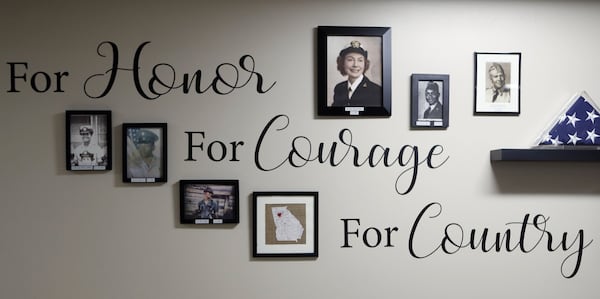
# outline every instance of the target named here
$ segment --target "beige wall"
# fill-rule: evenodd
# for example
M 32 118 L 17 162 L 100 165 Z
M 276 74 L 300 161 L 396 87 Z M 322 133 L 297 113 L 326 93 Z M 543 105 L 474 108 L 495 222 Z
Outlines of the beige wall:
M 597 298 L 596 284 L 600 272 L 599 225 L 595 212 L 600 208 L 597 164 L 584 163 L 489 163 L 489 151 L 496 148 L 527 148 L 570 97 L 583 89 L 599 100 L 600 4 L 592 1 L 222 1 L 209 4 L 198 1 L 139 1 L 124 4 L 119 1 L 10 1 L 0 12 L 1 53 L 0 82 L 0 152 L 4 162 L 0 172 L 0 297 L 29 299 L 104 298 L 432 298 Z M 349 26 L 388 26 L 392 28 L 392 114 L 391 118 L 316 118 L 316 29 L 318 25 Z M 271 91 L 260 95 L 250 86 L 223 96 L 211 92 L 185 95 L 178 89 L 154 101 L 143 100 L 134 88 L 131 72 L 120 72 L 112 91 L 102 99 L 92 100 L 83 92 L 85 78 L 108 70 L 110 61 L 97 55 L 96 46 L 107 39 L 119 45 L 120 67 L 130 69 L 136 46 L 150 40 L 142 55 L 143 72 L 156 63 L 170 63 L 180 74 L 201 69 L 208 80 L 219 63 L 237 63 L 242 55 L 251 54 L 266 83 L 277 81 Z M 420 166 L 415 189 L 406 196 L 399 195 L 393 187 L 402 167 L 354 167 L 347 161 L 338 167 L 312 163 L 298 169 L 287 165 L 270 172 L 259 171 L 254 163 L 254 150 L 259 134 L 269 120 L 280 113 L 290 117 L 289 128 L 273 134 L 263 153 L 270 164 L 285 159 L 293 136 L 307 136 L 316 147 L 320 141 L 330 145 L 343 127 L 350 129 L 362 155 L 375 143 L 397 150 L 406 144 L 418 146 L 421 159 L 432 145 L 442 144 L 447 163 L 435 170 Z M 253 191 L 319 191 L 319 257 L 315 259 L 252 259 L 251 195 Z M 484 253 L 466 248 L 451 256 L 438 251 L 425 260 L 410 256 L 408 242 L 411 228 L 419 212 L 430 202 L 438 202 L 444 207 L 439 217 L 424 219 L 417 232 L 415 248 L 422 252 L 432 251 L 440 242 L 447 223 L 460 223 L 464 230 L 490 228 L 490 233 L 520 230 L 507 223 L 522 222 L 525 214 L 548 216 L 547 228 L 557 240 L 567 231 L 569 244 L 581 228 L 586 242 L 594 240 L 584 251 L 581 268 L 572 280 L 561 276 L 561 264 L 573 250 L 548 252 L 544 235 L 528 233 L 526 241 L 530 246 L 542 237 L 542 243 L 529 254 L 518 252 Z M 521 113 L 519 117 L 473 116 L 473 52 L 522 52 Z M 65 109 L 110 109 L 113 114 L 113 171 L 100 173 L 69 173 L 64 168 Z M 127 122 L 167 122 L 169 127 L 169 181 L 164 184 L 144 186 L 121 183 L 121 124 Z M 240 183 L 240 224 L 233 226 L 180 226 L 178 181 L 182 179 L 237 179 Z M 450 127 L 445 130 L 410 130 L 410 77 L 411 73 L 450 74 Z M 10 90 L 10 62 L 28 62 L 28 76 L 38 71 L 49 73 L 68 71 L 61 93 L 37 93 L 18 80 L 19 94 Z M 212 162 L 203 152 L 195 151 L 196 162 L 187 161 L 187 131 L 205 131 L 206 141 L 245 141 L 238 154 L 239 162 Z M 343 218 L 361 218 L 361 232 L 370 227 L 398 227 L 390 247 L 369 248 L 350 235 L 351 248 L 344 248 Z M 567 272 L 574 266 L 572 257 L 564 266 Z

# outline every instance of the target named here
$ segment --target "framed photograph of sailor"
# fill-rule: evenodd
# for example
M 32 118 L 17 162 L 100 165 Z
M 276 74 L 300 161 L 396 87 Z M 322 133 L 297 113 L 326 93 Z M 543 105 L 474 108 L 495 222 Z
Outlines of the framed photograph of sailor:
M 111 111 L 99 110 L 95 111 L 79 110 L 68 110 L 66 113 L 66 169 L 74 171 L 84 170 L 89 171 L 99 171 L 110 170 L 112 167 L 112 138 Z
M 253 192 L 253 257 L 318 257 L 318 192 Z
M 317 104 L 319 116 L 391 116 L 391 27 L 348 27 L 318 26 L 317 31 L 318 57 L 317 61 L 318 91 Z
M 416 128 L 447 128 L 449 121 L 449 75 L 441 74 L 412 74 L 411 79 L 411 127 Z
M 180 180 L 179 184 L 180 194 L 180 224 L 212 224 L 239 223 L 239 184 L 238 180 Z
M 493 114 L 516 115 L 520 114 L 520 87 L 521 65 L 521 53 L 516 52 L 506 53 L 497 53 L 475 52 L 475 95 L 474 114 Z
M 123 152 L 123 182 L 132 183 L 142 183 L 167 182 L 167 123 L 124 123 L 122 136 Z

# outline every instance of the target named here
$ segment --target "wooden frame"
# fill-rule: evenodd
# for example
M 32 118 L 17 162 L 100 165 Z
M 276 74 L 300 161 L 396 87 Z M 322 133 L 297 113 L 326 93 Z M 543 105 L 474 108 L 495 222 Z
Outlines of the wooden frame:
M 318 192 L 253 192 L 253 257 L 318 257 Z
M 103 171 L 112 169 L 112 136 L 111 111 L 101 110 L 68 110 L 66 113 L 66 169 L 74 171 L 84 170 L 89 171 Z
M 167 182 L 167 123 L 124 123 L 122 136 L 123 146 L 123 182 L 132 183 L 142 183 Z
M 411 127 L 416 128 L 447 128 L 449 123 L 449 75 L 444 74 L 440 75 L 434 74 L 412 74 L 411 79 L 411 92 L 412 96 L 411 105 Z
M 318 116 L 391 116 L 391 27 L 346 27 L 318 26 L 318 51 Z M 348 83 L 361 74 L 363 75 L 362 79 L 349 89 Z
M 521 53 L 516 52 L 506 53 L 497 53 L 475 52 L 475 97 L 474 114 L 495 114 L 516 115 L 520 114 L 520 89 L 521 67 Z
M 185 224 L 212 224 L 239 223 L 239 182 L 236 180 L 180 180 L 179 184 L 180 194 L 180 223 Z

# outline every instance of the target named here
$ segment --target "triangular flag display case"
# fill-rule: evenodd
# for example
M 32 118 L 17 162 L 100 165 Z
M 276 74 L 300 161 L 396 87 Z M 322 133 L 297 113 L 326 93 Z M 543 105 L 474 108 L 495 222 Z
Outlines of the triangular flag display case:
M 526 149 L 498 149 L 490 151 L 490 157 L 491 161 L 600 161 L 600 113 L 598 107 L 584 90 L 571 98 L 560 112 L 536 139 L 533 147 Z

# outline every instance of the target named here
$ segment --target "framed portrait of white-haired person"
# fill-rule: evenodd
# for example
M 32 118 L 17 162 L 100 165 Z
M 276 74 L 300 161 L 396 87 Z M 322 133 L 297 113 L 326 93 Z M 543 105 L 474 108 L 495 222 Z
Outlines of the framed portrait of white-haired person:
M 475 97 L 474 114 L 489 114 L 516 115 L 520 114 L 520 92 L 521 60 L 521 53 L 516 52 L 504 53 L 475 52 Z
M 132 183 L 144 183 L 167 182 L 167 123 L 124 123 L 122 136 L 123 146 L 123 182 Z
M 319 26 L 317 30 L 318 58 L 318 93 L 317 104 L 319 116 L 391 116 L 391 27 L 347 27 Z
M 77 171 L 83 170 L 88 171 L 99 171 L 110 170 L 112 167 L 112 142 L 111 111 L 99 110 L 90 111 L 86 110 L 70 110 L 66 112 L 66 170 Z

